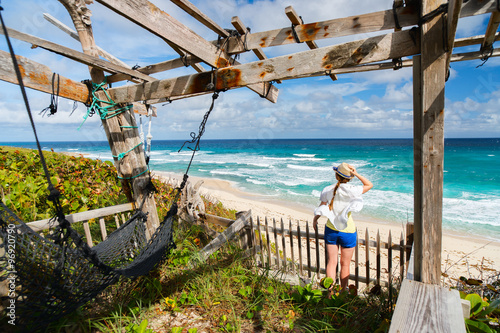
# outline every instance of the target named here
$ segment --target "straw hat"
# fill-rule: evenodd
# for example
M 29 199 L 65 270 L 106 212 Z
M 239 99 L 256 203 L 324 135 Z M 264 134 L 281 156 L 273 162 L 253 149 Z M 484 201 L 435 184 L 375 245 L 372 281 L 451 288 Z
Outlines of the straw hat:
M 349 167 L 347 163 L 343 162 L 345 163 L 341 163 L 338 167 L 333 166 L 333 170 L 335 170 L 335 172 L 344 178 L 349 179 L 351 179 L 353 176 Z

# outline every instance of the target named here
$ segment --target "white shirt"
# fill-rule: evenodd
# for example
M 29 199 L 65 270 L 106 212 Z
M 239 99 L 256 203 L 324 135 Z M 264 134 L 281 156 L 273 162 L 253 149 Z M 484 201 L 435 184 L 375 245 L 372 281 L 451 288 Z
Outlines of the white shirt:
M 336 193 L 334 202 L 333 203 L 333 211 L 330 211 L 329 204 L 333 197 L 333 192 L 335 188 L 336 184 L 331 185 L 324 188 L 320 196 L 320 201 L 328 204 L 317 207 L 314 212 L 314 215 L 321 215 L 327 217 L 329 221 L 327 225 L 331 223 L 334 229 L 341 231 L 347 228 L 347 223 L 349 219 L 349 212 L 357 212 L 361 210 L 363 206 L 363 201 L 361 196 L 363 192 L 363 187 L 345 183 L 341 183 Z

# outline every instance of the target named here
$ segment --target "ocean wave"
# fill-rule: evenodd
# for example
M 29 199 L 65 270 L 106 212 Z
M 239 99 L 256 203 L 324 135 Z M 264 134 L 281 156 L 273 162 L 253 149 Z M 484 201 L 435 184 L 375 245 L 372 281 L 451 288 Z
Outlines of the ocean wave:
M 247 176 L 238 171 L 220 170 L 212 170 L 211 169 L 210 174 L 217 175 L 227 175 L 241 177 L 245 177 Z
M 297 165 L 291 164 L 287 164 L 287 168 L 299 170 L 303 170 L 320 171 L 331 171 L 332 169 L 330 166 L 326 167 L 309 166 Z
M 287 186 L 293 186 L 308 185 L 319 184 L 323 182 L 324 181 L 320 179 L 304 178 L 296 178 L 298 179 L 288 180 L 280 179 L 276 179 L 276 182 Z
M 323 161 L 326 159 L 324 158 L 314 158 L 316 157 L 311 158 L 307 158 L 291 157 L 271 157 L 265 156 L 262 158 L 266 160 L 285 161 Z
M 315 154 L 293 154 L 293 156 L 302 157 L 300 158 L 307 157 L 314 157 L 317 155 Z
M 258 185 L 266 185 L 267 183 L 263 181 L 258 180 L 251 178 L 246 178 L 246 182 L 252 183 Z

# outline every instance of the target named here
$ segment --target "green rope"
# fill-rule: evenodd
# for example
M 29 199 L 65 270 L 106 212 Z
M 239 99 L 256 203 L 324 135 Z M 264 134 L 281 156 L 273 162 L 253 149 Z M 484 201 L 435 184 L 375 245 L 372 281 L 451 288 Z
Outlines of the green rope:
M 106 83 L 106 78 L 102 83 L 98 84 L 92 83 L 92 101 L 90 106 L 88 107 L 87 112 L 82 123 L 78 128 L 79 131 L 83 124 L 89 116 L 90 117 L 96 113 L 99 115 L 102 120 L 106 120 L 116 116 L 132 108 L 133 106 L 132 104 L 119 108 L 115 108 L 119 105 L 113 101 L 110 97 L 105 87 Z M 107 100 L 102 100 L 98 98 L 96 93 L 101 89 L 107 97 Z
M 147 169 L 140 173 L 134 176 L 130 177 L 122 177 L 118 176 L 118 179 L 126 180 L 130 180 L 140 176 L 141 175 L 145 173 L 149 170 L 149 166 Z
M 143 144 L 142 142 L 138 144 L 132 148 L 125 152 L 121 153 L 120 153 L 117 155 L 112 155 L 113 157 L 118 159 L 119 160 L 123 159 L 126 155 L 127 154 L 132 151 L 136 148 Z

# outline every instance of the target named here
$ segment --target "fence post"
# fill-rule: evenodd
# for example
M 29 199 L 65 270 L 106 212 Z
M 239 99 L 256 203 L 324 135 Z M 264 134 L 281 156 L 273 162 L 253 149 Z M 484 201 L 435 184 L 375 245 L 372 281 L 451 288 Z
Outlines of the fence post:
M 365 252 L 366 266 L 366 287 L 368 287 L 370 283 L 370 267 L 369 250 L 370 246 L 369 233 L 368 228 L 366 228 L 365 237 L 365 248 L 366 254 Z
M 319 248 L 320 246 L 319 241 L 319 237 L 318 230 L 316 227 L 315 233 L 316 251 L 316 264 L 317 268 L 316 271 L 317 277 L 319 277 L 320 269 L 320 265 Z M 326 270 L 326 265 L 325 268 Z
M 413 245 L 414 235 L 414 223 L 412 222 L 408 222 L 406 225 L 406 246 L 410 245 L 411 246 Z M 405 249 L 406 253 L 406 262 L 409 262 L 411 255 L 411 248 L 406 247 Z
M 270 268 L 272 263 L 271 254 L 271 248 L 269 236 L 268 221 L 267 217 L 265 217 L 265 222 L 266 240 L 268 256 L 268 268 Z
M 380 285 L 381 265 L 381 258 L 380 247 L 381 249 L 380 235 L 379 230 L 377 230 L 376 241 L 376 284 L 379 285 Z
M 301 276 L 303 276 L 303 272 L 302 257 L 301 235 L 300 226 L 298 222 L 297 225 L 298 242 L 299 258 L 299 271 Z
M 307 254 L 307 262 L 308 276 L 310 279 L 312 275 L 311 272 L 311 262 L 310 243 L 310 237 L 308 221 L 306 221 L 306 240 L 307 248 L 306 246 Z
M 280 259 L 279 248 L 279 244 L 277 238 L 276 221 L 274 217 L 273 219 L 273 229 L 275 244 L 276 259 L 275 263 L 276 263 L 278 270 L 280 267 Z
M 292 272 L 295 273 L 295 266 L 294 249 L 293 242 L 294 244 L 293 238 L 293 234 L 292 229 L 291 218 L 289 221 L 290 243 L 290 247 L 292 263 L 291 265 L 292 267 Z
M 283 219 L 281 217 L 281 229 L 282 241 L 283 255 L 284 259 L 283 266 L 284 271 L 286 271 L 287 267 L 287 256 L 286 247 L 285 232 Z
M 355 283 L 356 289 L 359 289 L 359 237 L 357 232 L 356 234 L 356 238 L 355 257 Z

